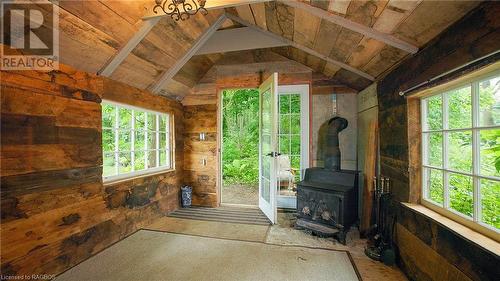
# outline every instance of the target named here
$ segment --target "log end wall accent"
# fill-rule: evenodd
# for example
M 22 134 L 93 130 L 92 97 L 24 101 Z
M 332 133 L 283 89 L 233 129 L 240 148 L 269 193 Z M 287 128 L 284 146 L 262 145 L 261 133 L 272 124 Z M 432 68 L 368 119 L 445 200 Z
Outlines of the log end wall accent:
M 58 274 L 86 259 L 178 207 L 179 189 L 182 178 L 182 168 L 169 172 L 106 185 L 102 183 L 101 100 L 107 99 L 174 114 L 176 133 L 176 166 L 183 167 L 183 121 L 182 108 L 180 104 L 109 79 L 99 77 L 61 65 L 60 70 L 49 72 L 27 71 L 1 71 L 1 237 L 1 275 Z

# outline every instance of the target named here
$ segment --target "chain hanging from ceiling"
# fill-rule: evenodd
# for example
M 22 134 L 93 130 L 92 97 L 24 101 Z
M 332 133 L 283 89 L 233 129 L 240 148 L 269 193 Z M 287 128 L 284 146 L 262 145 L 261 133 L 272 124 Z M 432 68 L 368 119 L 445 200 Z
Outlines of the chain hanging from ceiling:
M 155 0 L 156 5 L 154 6 L 153 10 L 156 15 L 157 9 L 161 9 L 166 15 L 170 15 L 172 19 L 177 20 L 175 21 L 182 20 L 186 20 L 190 18 L 190 16 L 197 14 L 199 12 L 204 15 L 208 13 L 206 9 L 204 8 L 206 0 Z

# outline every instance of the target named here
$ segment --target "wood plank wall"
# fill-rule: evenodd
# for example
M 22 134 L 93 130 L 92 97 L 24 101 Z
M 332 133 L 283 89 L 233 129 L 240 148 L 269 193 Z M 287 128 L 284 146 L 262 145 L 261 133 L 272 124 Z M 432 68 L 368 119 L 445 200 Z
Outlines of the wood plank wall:
M 184 113 L 185 126 L 184 137 L 184 155 L 185 159 L 184 170 L 185 183 L 193 187 L 193 204 L 201 206 L 218 207 L 217 176 L 218 167 L 217 138 L 217 104 L 201 104 L 199 105 L 184 106 Z M 205 133 L 205 140 L 200 140 L 200 133 Z
M 420 185 L 411 186 L 412 178 L 416 176 L 415 170 L 409 159 L 409 105 L 406 99 L 399 96 L 398 91 L 406 89 L 447 71 L 500 49 L 500 4 L 493 2 L 483 3 L 428 44 L 422 51 L 405 61 L 381 80 L 378 85 L 379 120 L 380 134 L 381 174 L 391 178 L 393 194 L 396 202 L 411 202 L 418 203 L 421 190 Z M 486 249 L 472 243 L 463 237 L 443 227 L 426 217 L 396 203 L 392 209 L 393 214 L 397 214 L 397 233 L 396 242 L 399 246 L 401 266 L 412 280 L 460 280 L 464 279 L 481 280 L 498 280 L 500 259 Z M 419 244 L 428 246 L 417 251 L 411 245 Z M 447 273 L 460 271 L 460 276 Z M 423 258 L 431 255 L 440 257 L 434 258 Z M 439 261 L 439 270 L 435 270 Z
M 181 104 L 111 80 L 99 77 L 61 65 L 61 70 L 52 72 L 20 71 L 1 72 L 1 275 L 58 274 L 131 234 L 153 220 L 178 207 L 178 193 L 183 169 L 108 185 L 102 184 L 101 102 L 103 98 L 156 110 L 174 113 L 176 133 L 176 166 L 183 167 L 183 118 Z

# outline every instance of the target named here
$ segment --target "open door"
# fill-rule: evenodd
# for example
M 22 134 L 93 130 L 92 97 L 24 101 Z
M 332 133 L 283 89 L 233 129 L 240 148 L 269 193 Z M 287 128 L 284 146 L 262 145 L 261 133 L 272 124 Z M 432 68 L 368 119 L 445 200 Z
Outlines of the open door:
M 276 171 L 278 151 L 277 144 L 277 116 L 278 94 L 278 73 L 273 73 L 259 88 L 259 167 L 259 207 L 274 225 L 277 219 L 277 203 L 276 205 L 277 190 Z

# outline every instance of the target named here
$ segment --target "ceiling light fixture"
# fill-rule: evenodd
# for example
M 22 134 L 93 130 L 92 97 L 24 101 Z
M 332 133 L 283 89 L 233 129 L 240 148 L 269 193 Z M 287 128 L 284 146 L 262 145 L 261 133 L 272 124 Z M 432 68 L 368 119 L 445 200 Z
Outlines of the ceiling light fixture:
M 204 8 L 206 0 L 155 0 L 156 5 L 154 6 L 153 11 L 157 15 L 157 9 L 161 9 L 166 15 L 170 15 L 172 19 L 177 20 L 175 21 L 182 20 L 187 20 L 191 16 L 196 14 L 199 12 L 204 15 L 208 13 L 206 9 Z

